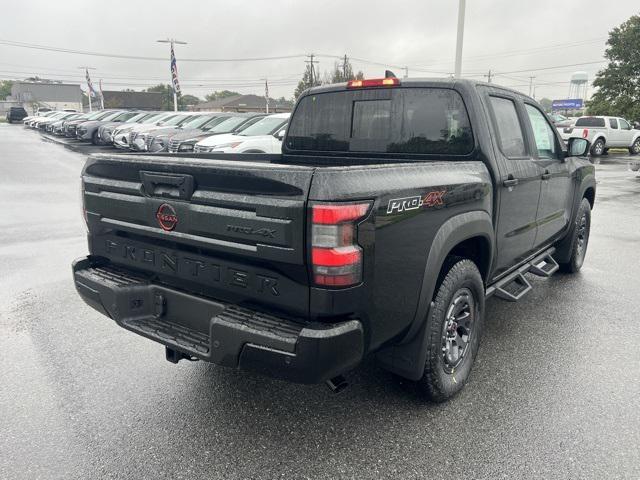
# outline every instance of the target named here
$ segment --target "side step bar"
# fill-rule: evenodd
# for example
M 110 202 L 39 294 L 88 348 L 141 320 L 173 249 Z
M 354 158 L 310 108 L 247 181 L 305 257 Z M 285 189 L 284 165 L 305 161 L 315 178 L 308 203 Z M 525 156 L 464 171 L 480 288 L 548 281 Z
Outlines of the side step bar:
M 504 281 L 496 284 L 494 294 L 498 297 L 504 300 L 515 302 L 519 300 L 530 291 L 532 287 L 528 280 L 524 276 L 523 272 L 517 271 L 516 275 L 507 277 Z
M 537 257 L 537 259 L 531 262 L 532 264 L 529 273 L 542 277 L 549 277 L 559 270 L 559 266 L 551 254 L 546 253 L 543 258 Z
M 542 277 L 551 277 L 559 268 L 559 266 L 552 256 L 556 248 L 551 248 L 524 264 L 516 270 L 486 289 L 486 299 L 494 295 L 504 300 L 515 302 L 519 300 L 532 290 L 532 286 L 524 275 L 530 273 Z

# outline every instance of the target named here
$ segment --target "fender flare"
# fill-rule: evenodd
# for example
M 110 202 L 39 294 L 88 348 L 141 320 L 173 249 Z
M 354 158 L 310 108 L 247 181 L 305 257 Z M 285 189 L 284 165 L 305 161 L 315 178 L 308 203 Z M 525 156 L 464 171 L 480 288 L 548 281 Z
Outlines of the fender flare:
M 586 191 L 590 188 L 593 190 L 595 199 L 596 185 L 595 177 L 591 175 L 586 177 L 576 190 L 577 194 L 574 199 L 571 215 L 570 227 L 565 235 L 556 245 L 556 250 L 553 255 L 555 260 L 560 263 L 565 263 L 569 261 L 571 254 L 573 234 L 576 226 L 574 220 L 581 202 L 585 195 Z
M 446 258 L 455 246 L 464 241 L 474 237 L 482 237 L 488 242 L 490 257 L 487 262 L 487 271 L 491 270 L 495 248 L 495 237 L 493 224 L 490 215 L 485 211 L 472 211 L 449 218 L 438 230 L 430 247 L 423 278 L 419 299 L 414 318 L 408 331 L 404 338 L 396 344 L 382 349 L 376 355 L 377 361 L 386 369 L 411 380 L 419 380 L 423 375 L 427 352 L 426 338 L 427 330 L 426 326 L 429 313 L 440 270 Z

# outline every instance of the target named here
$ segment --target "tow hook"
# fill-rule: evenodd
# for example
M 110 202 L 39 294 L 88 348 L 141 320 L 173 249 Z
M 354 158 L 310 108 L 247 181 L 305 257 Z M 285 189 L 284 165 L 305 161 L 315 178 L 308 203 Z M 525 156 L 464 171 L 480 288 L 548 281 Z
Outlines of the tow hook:
M 333 393 L 337 394 L 341 392 L 347 388 L 349 384 L 346 380 L 343 375 L 338 375 L 326 381 L 327 386 Z
M 172 349 L 168 347 L 165 347 L 166 360 L 172 363 L 176 364 L 183 359 L 191 361 L 197 361 L 198 359 L 194 357 L 190 356 L 178 351 Z

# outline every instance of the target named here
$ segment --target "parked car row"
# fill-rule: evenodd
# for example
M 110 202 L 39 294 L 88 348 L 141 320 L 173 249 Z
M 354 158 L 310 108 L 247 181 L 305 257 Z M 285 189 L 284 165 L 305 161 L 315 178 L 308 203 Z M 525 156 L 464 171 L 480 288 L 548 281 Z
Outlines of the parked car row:
M 212 112 L 185 112 L 114 110 L 101 110 L 90 113 L 65 112 L 55 111 L 24 117 L 23 122 L 25 126 L 52 134 L 98 145 L 111 145 L 116 148 L 139 152 L 173 152 L 264 153 L 280 153 L 282 141 L 290 113 L 269 114 L 261 113 Z

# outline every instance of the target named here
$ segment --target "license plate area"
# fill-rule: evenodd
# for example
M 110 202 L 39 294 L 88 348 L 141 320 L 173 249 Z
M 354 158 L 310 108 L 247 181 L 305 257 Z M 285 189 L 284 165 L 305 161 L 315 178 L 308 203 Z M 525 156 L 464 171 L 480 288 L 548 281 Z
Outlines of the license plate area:
M 90 236 L 90 250 L 93 255 L 106 258 L 114 264 L 157 275 L 161 281 L 177 288 L 223 301 L 238 304 L 261 304 L 283 308 L 301 315 L 307 315 L 309 290 L 307 285 L 276 271 L 263 267 L 198 253 L 185 251 L 149 242 L 145 242 L 114 234 Z

